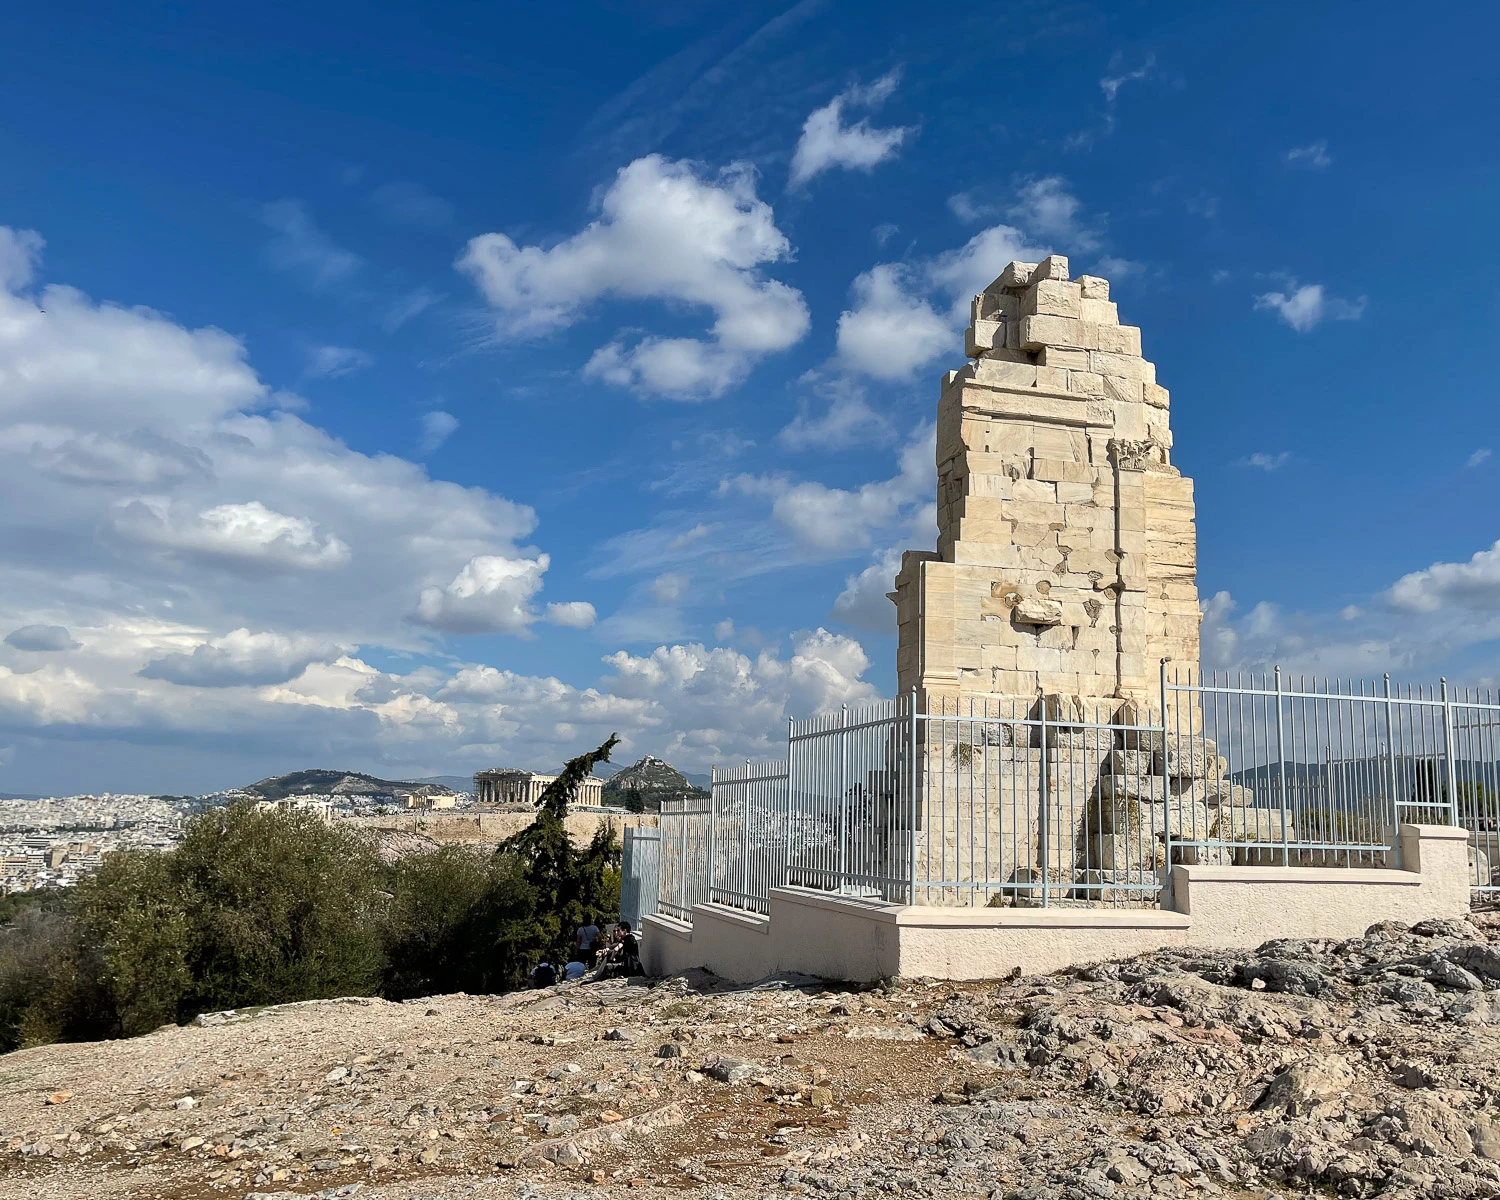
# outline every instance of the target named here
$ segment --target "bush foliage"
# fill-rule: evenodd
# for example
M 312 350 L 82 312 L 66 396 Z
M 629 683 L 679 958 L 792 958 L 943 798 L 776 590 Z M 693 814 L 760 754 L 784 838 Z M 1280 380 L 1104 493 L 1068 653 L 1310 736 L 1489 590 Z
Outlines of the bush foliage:
M 563 826 L 567 801 L 595 762 L 606 759 L 614 740 L 571 762 L 544 795 L 536 822 L 491 853 L 447 846 L 383 866 L 372 841 L 358 831 L 303 813 L 241 805 L 207 812 L 190 821 L 182 842 L 172 851 L 123 851 L 107 855 L 98 871 L 66 893 L 48 893 L 7 905 L 0 928 L 0 1051 L 53 1041 L 131 1036 L 210 1011 L 347 995 L 379 994 L 394 999 L 456 991 L 486 994 L 520 987 L 538 960 L 564 961 L 575 929 L 618 913 L 620 848 L 612 833 L 604 830 L 582 851 L 572 845 Z

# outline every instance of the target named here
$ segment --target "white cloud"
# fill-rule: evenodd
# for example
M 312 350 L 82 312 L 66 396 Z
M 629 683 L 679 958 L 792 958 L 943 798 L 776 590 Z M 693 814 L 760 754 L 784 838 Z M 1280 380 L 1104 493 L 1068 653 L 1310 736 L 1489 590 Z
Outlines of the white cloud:
M 592 604 L 582 601 L 549 603 L 546 610 L 546 618 L 550 623 L 563 627 L 578 629 L 587 629 L 595 624 L 597 617 L 596 610 Z
M 870 407 L 862 388 L 838 378 L 819 390 L 829 401 L 822 414 L 814 414 L 805 402 L 796 417 L 777 434 L 777 441 L 789 450 L 803 451 L 816 449 L 835 450 L 870 443 L 881 443 L 890 440 L 892 430 L 888 419 Z
M 374 360 L 369 354 L 359 349 L 323 344 L 310 350 L 305 375 L 312 378 L 337 378 L 348 375 L 372 365 Z
M 1290 164 L 1315 169 L 1322 169 L 1331 165 L 1332 160 L 1327 151 L 1327 142 L 1323 138 L 1304 146 L 1291 149 L 1286 152 L 1285 159 Z
M 473 557 L 445 587 L 427 587 L 422 591 L 414 618 L 417 622 L 446 632 L 467 634 L 485 632 L 524 633 L 537 616 L 530 608 L 530 600 L 542 587 L 542 578 L 551 561 L 545 553 L 534 559 L 510 558 L 498 555 L 482 555 Z
M 1108 106 L 1112 107 L 1117 103 L 1119 91 L 1129 83 L 1142 81 L 1151 77 L 1155 66 L 1155 54 L 1149 54 L 1139 68 L 1126 71 L 1118 71 L 1118 56 L 1112 61 L 1111 66 L 1118 73 L 1104 76 L 1099 82 Z
M 951 195 L 947 201 L 947 205 L 952 213 L 961 221 L 967 223 L 976 223 L 996 215 L 996 210 L 989 204 L 976 200 L 970 192 L 965 191 Z
M 680 573 L 666 573 L 654 579 L 649 588 L 651 595 L 660 604 L 674 604 L 686 593 L 688 579 Z
M 906 287 L 906 272 L 898 264 L 881 264 L 860 275 L 852 284 L 853 306 L 840 315 L 837 328 L 837 362 L 843 370 L 885 380 L 906 379 L 918 368 L 954 346 L 953 330 L 925 299 L 911 293 Z
M 150 660 L 139 672 L 141 677 L 192 687 L 224 687 L 280 684 L 297 677 L 312 664 L 339 656 L 345 649 L 320 639 L 298 636 L 287 637 L 273 632 L 252 633 L 248 628 L 240 628 L 201 643 L 188 652 L 177 652 Z
M 37 623 L 17 628 L 4 638 L 5 644 L 19 650 L 34 652 L 62 652 L 80 648 L 80 643 L 75 640 L 66 626 Z
M 459 427 L 458 419 L 446 411 L 436 410 L 424 414 L 421 418 L 421 437 L 418 446 L 423 453 L 431 453 L 443 444 Z
M 18 746 L 15 789 L 44 787 L 198 790 L 244 782 L 286 760 L 357 765 L 396 778 L 510 762 L 552 766 L 619 729 L 623 756 L 651 751 L 690 768 L 784 751 L 785 718 L 875 696 L 859 644 L 818 630 L 755 656 L 659 642 L 645 655 L 614 654 L 594 687 L 421 657 L 448 628 L 522 632 L 539 618 L 582 626 L 589 613 L 582 601 L 539 604 L 547 557 L 529 545 L 537 523 L 532 510 L 485 490 L 432 479 L 420 465 L 393 455 L 364 456 L 285 409 L 267 411 L 274 394 L 249 365 L 240 341 L 218 330 L 189 330 L 150 310 L 96 303 L 77 291 L 52 286 L 43 316 L 30 298 L 0 288 L 0 438 L 0 628 L 21 636 L 0 647 L 0 744 Z M 694 550 L 718 546 L 722 525 L 697 513 L 671 530 Z M 928 510 L 911 484 L 888 485 L 914 497 L 909 503 L 835 502 L 889 510 L 903 523 Z M 411 666 L 382 671 L 345 647 Z M 164 744 L 193 746 L 191 755 L 140 752 Z M 23 649 L 46 643 L 66 652 Z
M 888 635 L 896 632 L 895 607 L 888 595 L 895 587 L 895 578 L 900 566 L 902 548 L 890 548 L 880 554 L 872 564 L 859 573 L 847 577 L 844 588 L 835 600 L 831 614 L 833 618 L 863 630 Z
M 916 371 L 943 356 L 959 352 L 958 329 L 966 322 L 970 298 L 987 287 L 1012 260 L 1035 261 L 1047 253 L 1014 227 L 1001 224 L 981 230 L 960 247 L 916 264 L 879 264 L 857 277 L 852 286 L 852 305 L 839 316 L 835 364 L 842 372 L 890 381 L 909 379 Z
M 40 261 L 45 242 L 36 231 L 0 226 L 0 287 L 16 292 L 32 283 L 35 268 Z
M 1053 241 L 1074 251 L 1089 252 L 1099 248 L 1100 236 L 1096 229 L 1083 224 L 1080 219 L 1082 204 L 1068 189 L 1066 179 L 1053 175 L 1040 178 L 1029 178 L 1021 182 L 1015 200 L 1007 210 L 1007 215 L 1038 239 Z
M 1292 456 L 1288 450 L 1273 454 L 1262 452 L 1256 452 L 1237 460 L 1237 465 L 1272 472 L 1277 470 L 1289 462 Z
M 894 156 L 908 136 L 916 131 L 910 127 L 875 128 L 866 117 L 851 125 L 844 122 L 845 107 L 875 108 L 888 99 L 899 82 L 900 71 L 893 71 L 866 87 L 851 87 L 808 116 L 793 156 L 790 173 L 790 185 L 798 188 L 823 172 L 837 167 L 868 172 L 880 163 Z
M 169 550 L 258 564 L 320 570 L 343 566 L 350 558 L 349 546 L 336 536 L 320 532 L 314 521 L 273 511 L 259 501 L 214 506 L 197 513 L 157 497 L 142 497 L 122 502 L 114 512 L 114 529 L 129 538 Z
M 339 246 L 317 227 L 300 201 L 286 199 L 261 206 L 260 215 L 261 222 L 274 234 L 267 248 L 267 259 L 274 268 L 299 275 L 313 288 L 322 289 L 350 277 L 361 268 L 364 260 L 358 255 Z
M 631 345 L 621 336 L 608 343 L 589 363 L 590 373 L 609 382 L 676 399 L 699 399 L 718 394 L 741 380 L 760 357 L 789 348 L 805 335 L 810 319 L 800 291 L 760 275 L 760 265 L 789 259 L 792 247 L 776 225 L 771 207 L 756 197 L 753 168 L 737 163 L 708 179 L 694 165 L 651 154 L 622 168 L 599 201 L 600 216 L 579 233 L 552 246 L 519 246 L 504 234 L 490 233 L 472 239 L 457 266 L 472 277 L 497 315 L 497 335 L 507 338 L 532 337 L 575 324 L 593 302 L 607 297 L 658 300 L 711 310 L 715 318 L 708 340 L 646 337 Z
M 1478 552 L 1465 563 L 1439 562 L 1421 570 L 1405 575 L 1391 587 L 1387 597 L 1394 608 L 1407 613 L 1429 613 L 1449 605 L 1475 610 L 1500 613 L 1500 541 L 1493 546 Z
M 1292 283 L 1288 292 L 1269 292 L 1255 297 L 1255 309 L 1274 311 L 1287 324 L 1299 333 L 1309 332 L 1325 319 L 1342 320 L 1358 320 L 1362 315 L 1367 304 L 1364 296 L 1352 302 L 1328 296 L 1322 284 L 1297 285 Z
M 784 476 L 739 476 L 725 485 L 743 494 L 771 499 L 773 519 L 807 548 L 839 557 L 869 545 L 877 532 L 908 524 L 936 490 L 932 426 L 918 430 L 900 454 L 898 474 L 888 479 L 871 482 L 856 489 L 833 488 L 816 481 L 794 481 Z
M 969 300 L 991 283 L 1010 261 L 1037 261 L 1049 252 L 1045 245 L 1032 242 L 1018 229 L 1004 224 L 998 224 L 978 232 L 961 247 L 944 253 L 925 265 L 925 273 L 931 285 L 943 291 L 950 300 L 949 320 L 956 325 L 967 322 Z
M 1481 465 L 1492 456 L 1492 451 L 1488 448 L 1482 448 L 1474 451 L 1468 458 L 1465 463 L 1466 469 L 1472 469 Z
M 1116 284 L 1128 279 L 1138 278 L 1150 273 L 1150 268 L 1145 263 L 1116 256 L 1106 255 L 1098 259 L 1098 270 Z

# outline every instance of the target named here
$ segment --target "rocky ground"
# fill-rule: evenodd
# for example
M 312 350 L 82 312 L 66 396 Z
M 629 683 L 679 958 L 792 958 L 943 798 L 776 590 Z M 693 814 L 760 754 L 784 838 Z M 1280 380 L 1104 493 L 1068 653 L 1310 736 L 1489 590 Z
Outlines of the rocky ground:
M 502 997 L 450 996 L 403 1004 L 349 999 L 214 1016 L 127 1042 L 43 1047 L 0 1057 L 0 1195 L 11 1197 L 277 1198 L 604 1197 L 1005 1197 L 1286 1196 L 1490 1197 L 1500 1195 L 1500 921 L 1481 915 L 1470 921 L 1378 926 L 1352 941 L 1280 941 L 1249 951 L 1167 951 L 1050 976 L 973 986 L 908 980 L 854 992 L 791 977 L 739 988 L 699 975 L 656 981 L 585 983 Z

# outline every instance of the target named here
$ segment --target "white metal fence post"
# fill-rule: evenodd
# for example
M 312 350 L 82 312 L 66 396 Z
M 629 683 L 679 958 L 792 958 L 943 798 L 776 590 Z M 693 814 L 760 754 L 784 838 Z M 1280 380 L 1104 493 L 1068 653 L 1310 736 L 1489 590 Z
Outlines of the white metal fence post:
M 716 903 L 715 888 L 718 845 L 716 836 L 717 830 L 717 790 L 714 785 L 717 777 L 716 764 L 711 764 L 711 783 L 709 801 L 708 859 L 707 864 L 707 899 L 709 903 Z
M 1039 770 L 1040 796 L 1039 807 L 1039 845 L 1041 861 L 1042 907 L 1049 906 L 1050 855 L 1049 764 L 1047 701 L 1045 695 L 1040 698 L 1040 732 L 1041 748 Z
M 1290 864 L 1289 837 L 1287 826 L 1287 809 L 1289 798 L 1286 775 L 1286 766 L 1284 748 L 1284 733 L 1282 693 L 1281 669 L 1278 664 L 1274 669 L 1276 716 L 1276 743 L 1278 762 L 1278 774 L 1280 791 L 1281 833 L 1284 866 Z
M 1453 719 L 1452 700 L 1449 692 L 1446 677 L 1440 679 L 1441 697 L 1443 706 L 1444 740 L 1446 767 L 1446 806 L 1449 812 L 1449 824 L 1458 825 L 1456 757 L 1455 734 Z
M 910 905 L 915 905 L 917 881 L 917 848 L 918 790 L 920 775 L 917 760 L 918 747 L 917 726 L 918 722 L 916 689 L 912 688 L 907 699 L 908 749 L 907 777 L 909 817 L 908 821 L 909 841 L 909 888 L 906 902 Z
M 1158 892 L 1158 905 L 1166 897 L 1171 878 L 1172 846 L 1169 775 L 1170 770 L 1167 725 L 1167 658 L 1162 658 L 1159 665 L 1160 677 L 1160 700 L 1161 748 L 1160 752 L 1162 793 L 1161 811 L 1163 815 L 1164 862 Z M 1141 735 L 1137 733 L 1137 745 L 1141 744 Z M 1154 803 L 1151 811 L 1157 811 Z
M 847 810 L 849 741 L 848 726 L 848 704 L 842 704 L 840 714 L 838 793 L 838 845 L 836 891 L 843 894 L 847 889 L 847 848 L 849 833 Z

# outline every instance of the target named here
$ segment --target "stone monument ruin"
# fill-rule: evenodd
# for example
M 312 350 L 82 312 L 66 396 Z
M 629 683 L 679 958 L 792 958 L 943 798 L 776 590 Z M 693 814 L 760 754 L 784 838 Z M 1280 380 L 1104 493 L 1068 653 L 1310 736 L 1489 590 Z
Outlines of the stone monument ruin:
M 937 422 L 937 548 L 904 553 L 896 584 L 899 686 L 923 713 L 975 718 L 1044 716 L 1057 724 L 1042 746 L 1038 728 L 927 724 L 917 857 L 923 877 L 962 885 L 1001 879 L 1079 899 L 1119 899 L 1110 884 L 1153 885 L 1167 838 L 1204 842 L 1270 815 L 1246 814 L 1249 792 L 1223 778 L 1224 767 L 1197 714 L 1167 713 L 1164 724 L 1195 732 L 1163 735 L 1162 660 L 1196 669 L 1200 653 L 1193 482 L 1172 465 L 1169 394 L 1142 353 L 1140 329 L 1121 323 L 1106 280 L 1091 275 L 1070 280 L 1067 258 L 1052 256 L 1037 264 L 1013 262 L 973 302 L 965 349 L 973 361 L 944 377 Z M 928 889 L 928 903 L 963 902 L 961 887 Z M 1219 852 L 1183 845 L 1179 861 L 1203 861 Z M 1131 734 L 1096 727 L 1149 723 L 1159 729 Z
M 926 704 L 962 698 L 1057 696 L 1150 703 L 1157 695 L 1157 665 L 1162 658 L 1197 664 L 1199 629 L 1193 483 L 1172 465 L 1168 391 L 1157 383 L 1154 364 L 1142 357 L 1140 329 L 1120 324 L 1107 280 L 1089 275 L 1069 281 L 1067 258 L 1053 255 L 1039 264 L 1013 263 L 974 301 L 965 349 L 974 361 L 945 377 L 937 421 L 938 549 L 905 552 L 896 582 L 899 687 Z

